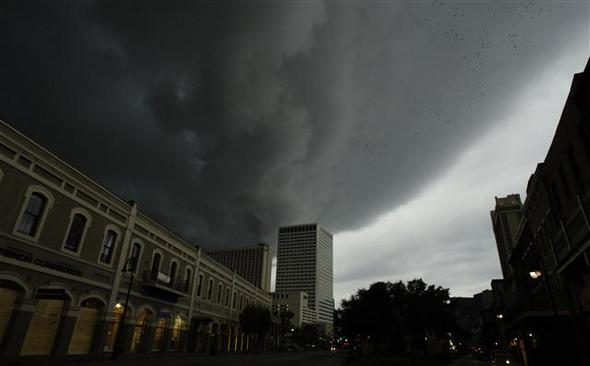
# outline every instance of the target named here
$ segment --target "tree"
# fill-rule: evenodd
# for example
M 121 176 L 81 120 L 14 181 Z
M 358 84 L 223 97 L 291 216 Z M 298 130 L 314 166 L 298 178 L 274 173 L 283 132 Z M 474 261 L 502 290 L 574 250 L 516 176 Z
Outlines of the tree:
M 256 305 L 248 305 L 241 311 L 239 318 L 241 327 L 244 332 L 248 334 L 254 334 L 258 351 L 262 345 L 262 341 L 271 326 L 271 314 L 268 308 Z
M 273 315 L 280 319 L 280 326 L 279 335 L 280 345 L 281 349 L 285 348 L 286 344 L 286 340 L 285 336 L 287 335 L 288 330 L 292 328 L 291 324 L 291 320 L 294 316 L 294 314 L 291 310 L 280 309 L 275 311 Z
M 394 335 L 396 326 L 398 326 L 396 307 L 389 289 L 391 283 L 378 282 L 371 285 L 368 290 L 362 288 L 348 300 L 342 301 L 342 326 L 345 334 L 351 339 L 359 338 L 363 340 L 370 339 L 375 346 L 385 342 L 390 343 L 392 335 Z
M 292 311 L 288 310 L 281 310 L 283 311 L 278 311 L 274 313 L 275 316 L 279 318 L 282 326 L 289 326 L 290 324 L 291 319 L 294 317 L 294 313 Z
M 395 283 L 387 282 L 378 282 L 373 284 L 367 289 L 361 289 L 349 299 L 342 302 L 341 307 L 343 332 L 351 339 L 359 339 L 373 344 L 377 350 L 401 351 L 410 346 L 424 345 L 423 341 L 428 335 L 441 336 L 450 330 L 452 325 L 452 315 L 448 306 L 449 290 L 438 286 L 428 285 L 421 279 L 415 279 L 404 283 L 400 281 Z
M 301 346 L 314 345 L 321 347 L 324 341 L 320 341 L 320 333 L 317 325 L 308 324 L 304 324 L 301 328 L 294 328 L 293 339 L 297 345 Z
M 342 310 L 340 309 L 335 309 L 333 313 L 334 334 L 334 338 L 336 339 L 340 338 L 340 336 L 344 335 L 343 327 L 342 322 Z

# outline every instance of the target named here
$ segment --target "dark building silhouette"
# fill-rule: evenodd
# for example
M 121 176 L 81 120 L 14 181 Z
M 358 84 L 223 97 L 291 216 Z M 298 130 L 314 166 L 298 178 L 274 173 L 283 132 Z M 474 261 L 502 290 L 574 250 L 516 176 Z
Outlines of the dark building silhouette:
M 501 345 L 504 339 L 501 319 L 503 315 L 497 311 L 500 303 L 494 290 L 487 289 L 470 297 L 459 297 L 451 298 L 451 304 L 454 314 L 457 327 L 460 329 L 462 338 L 466 345 L 472 348 L 480 348 L 486 353 L 502 348 Z M 494 281 L 498 281 L 502 282 L 502 280 L 492 280 L 492 287 L 494 287 Z
M 473 339 L 473 336 L 478 327 L 478 322 L 480 315 L 479 309 L 475 305 L 474 297 L 454 297 L 450 299 L 457 325 L 462 330 L 465 339 L 472 343 Z
M 520 195 L 516 194 L 512 194 L 505 197 L 495 197 L 496 204 L 495 209 L 490 212 L 493 229 L 495 236 L 502 272 L 505 279 L 509 279 L 512 274 L 512 270 L 508 262 L 516 241 L 516 236 L 522 215 L 522 204 Z
M 527 185 L 525 201 L 522 208 L 522 216 L 512 251 L 508 256 L 508 263 L 513 274 L 499 286 L 504 288 L 503 303 L 506 313 L 505 322 L 507 335 L 519 346 L 525 365 L 590 365 L 589 351 L 590 347 L 590 176 L 590 60 L 584 71 L 575 76 L 553 140 L 544 162 L 538 164 Z

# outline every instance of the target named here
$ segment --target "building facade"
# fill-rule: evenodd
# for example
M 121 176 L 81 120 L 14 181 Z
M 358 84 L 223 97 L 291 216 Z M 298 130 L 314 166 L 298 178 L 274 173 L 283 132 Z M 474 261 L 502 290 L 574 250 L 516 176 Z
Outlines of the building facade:
M 516 236 L 522 215 L 522 204 L 520 195 L 516 194 L 512 194 L 505 197 L 495 197 L 495 209 L 490 212 L 491 219 L 496 241 L 502 272 L 505 279 L 510 279 L 512 272 L 509 262 L 509 258 L 515 245 L 516 240 Z
M 299 291 L 298 292 L 284 293 L 272 293 L 272 304 L 273 314 L 280 318 L 282 314 L 290 312 L 294 315 L 290 320 L 290 324 L 295 327 L 301 328 L 303 325 L 310 324 L 316 324 L 317 322 L 316 312 L 312 309 L 309 306 L 307 293 Z
M 243 247 L 222 249 L 208 250 L 207 255 L 233 271 L 256 286 L 266 291 L 271 291 L 271 285 L 272 252 L 269 245 L 261 243 L 256 245 Z
M 105 357 L 117 347 L 121 353 L 148 354 L 153 353 L 235 351 L 248 347 L 249 340 L 239 327 L 239 313 L 248 304 L 256 304 L 270 308 L 272 300 L 269 292 L 260 289 L 207 256 L 197 247 L 188 243 L 141 212 L 136 203 L 123 200 L 0 120 L 0 294 L 0 358 L 58 356 Z
M 278 228 L 278 237 L 276 291 L 278 293 L 304 292 L 308 294 L 309 307 L 315 311 L 318 324 L 324 327 L 330 335 L 333 331 L 333 313 L 334 309 L 333 288 L 333 238 L 331 234 L 317 224 L 305 224 Z
M 506 302 L 506 333 L 520 346 L 525 364 L 533 366 L 551 364 L 585 365 L 590 364 L 589 344 L 590 338 L 590 127 L 590 60 L 583 72 L 575 75 L 571 88 L 552 142 L 544 162 L 538 164 L 528 182 L 522 216 L 513 250 L 508 261 L 512 267 L 516 298 Z

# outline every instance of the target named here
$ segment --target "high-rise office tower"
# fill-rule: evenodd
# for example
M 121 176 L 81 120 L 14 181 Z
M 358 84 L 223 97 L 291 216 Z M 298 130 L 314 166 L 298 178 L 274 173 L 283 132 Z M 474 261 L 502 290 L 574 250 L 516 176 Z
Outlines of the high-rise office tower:
M 285 293 L 301 291 L 308 293 L 308 306 L 317 313 L 317 322 L 325 327 L 330 334 L 332 332 L 334 303 L 333 294 L 333 235 L 316 224 L 306 224 L 279 228 L 278 239 L 276 293 Z
M 261 243 L 253 246 L 239 247 L 213 250 L 205 252 L 208 256 L 235 272 L 240 276 L 256 286 L 266 291 L 270 291 L 271 279 L 272 253 L 270 247 L 266 244 Z
M 504 279 L 510 279 L 512 275 L 512 270 L 508 261 L 516 242 L 516 238 L 522 216 L 522 202 L 519 194 L 512 194 L 505 197 L 495 197 L 496 204 L 495 209 L 490 212 L 494 232 L 500 261 L 502 271 Z

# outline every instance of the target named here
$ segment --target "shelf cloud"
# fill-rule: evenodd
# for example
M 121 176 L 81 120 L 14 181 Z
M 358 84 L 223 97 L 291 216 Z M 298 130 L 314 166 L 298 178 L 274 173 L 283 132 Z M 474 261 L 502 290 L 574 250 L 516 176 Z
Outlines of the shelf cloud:
M 277 226 L 317 221 L 336 234 L 336 260 L 352 255 L 381 272 L 336 264 L 337 280 L 359 282 L 407 274 L 426 275 L 454 261 L 459 265 L 474 260 L 484 243 L 491 257 L 495 246 L 483 221 L 468 221 L 464 227 L 453 222 L 431 231 L 438 239 L 425 242 L 416 235 L 382 244 L 373 234 L 385 216 L 398 215 L 430 195 L 481 141 L 497 132 L 500 121 L 517 120 L 508 114 L 517 111 L 531 85 L 548 74 L 571 77 L 572 72 L 581 70 L 588 55 L 588 2 L 378 2 L 356 3 L 324 2 L 186 1 L 105 1 L 55 2 L 0 1 L 0 118 L 5 120 L 121 196 L 138 201 L 143 210 L 190 241 L 203 247 L 230 246 L 262 241 L 275 243 Z M 418 272 L 356 251 L 348 240 L 352 238 L 368 252 L 379 249 L 403 258 L 414 250 L 436 252 Z M 482 152 L 478 179 L 462 189 L 486 194 L 491 190 L 500 195 L 510 193 L 488 185 L 486 191 L 477 191 L 479 182 L 485 182 L 496 173 L 486 168 L 488 155 L 502 148 L 502 141 Z M 460 204 L 461 212 L 486 218 L 493 203 L 493 196 Z M 448 286 L 458 285 L 470 291 L 493 271 L 490 264 L 468 284 L 433 276 Z M 557 111 L 564 102 L 563 88 L 553 93 L 529 96 L 554 103 Z M 557 119 L 524 121 L 530 130 L 540 123 L 556 125 Z M 450 247 L 463 254 L 455 259 L 444 249 Z M 410 222 L 405 228 L 429 233 L 430 227 L 413 228 Z M 519 188 L 532 166 L 525 172 L 519 171 Z M 457 231 L 470 238 L 459 244 Z M 342 286 L 341 297 L 353 290 Z

